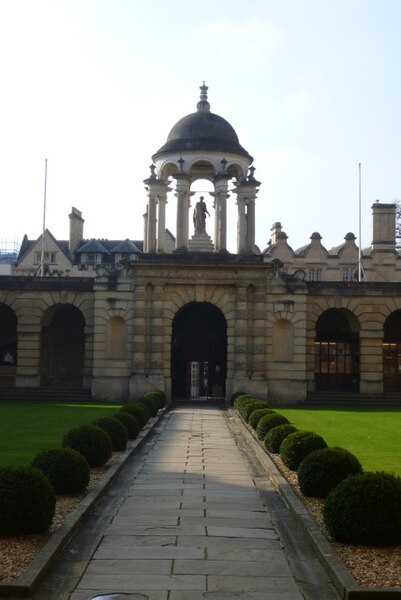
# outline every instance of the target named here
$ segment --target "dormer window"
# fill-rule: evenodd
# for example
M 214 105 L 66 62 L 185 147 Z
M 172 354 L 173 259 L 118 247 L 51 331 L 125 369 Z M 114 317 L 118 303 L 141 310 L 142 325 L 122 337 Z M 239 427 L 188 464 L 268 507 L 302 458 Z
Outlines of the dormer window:
M 103 263 L 102 262 L 102 255 L 99 253 L 83 253 L 81 256 L 81 263 L 92 265 L 99 264 Z

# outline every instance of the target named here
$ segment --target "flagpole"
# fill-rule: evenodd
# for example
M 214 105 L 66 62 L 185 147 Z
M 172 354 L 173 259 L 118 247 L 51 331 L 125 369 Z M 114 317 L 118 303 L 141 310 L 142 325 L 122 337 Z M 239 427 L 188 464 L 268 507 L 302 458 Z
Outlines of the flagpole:
M 359 238 L 358 261 L 358 282 L 361 282 L 362 278 L 362 254 L 361 227 L 361 172 L 361 164 L 360 162 L 358 166 L 359 168 Z
M 43 215 L 42 237 L 41 242 L 41 257 L 39 273 L 40 276 L 44 276 L 44 239 L 46 224 L 46 205 L 47 183 L 47 157 L 45 160 L 45 168 L 44 191 Z

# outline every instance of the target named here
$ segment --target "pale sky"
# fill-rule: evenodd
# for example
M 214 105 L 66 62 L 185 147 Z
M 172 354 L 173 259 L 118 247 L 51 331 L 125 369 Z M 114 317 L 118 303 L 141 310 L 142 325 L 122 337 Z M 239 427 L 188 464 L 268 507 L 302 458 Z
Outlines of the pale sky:
M 143 180 L 148 177 L 151 157 L 165 142 L 170 129 L 183 116 L 195 111 L 203 79 L 209 87 L 210 110 L 228 120 L 237 132 L 241 144 L 254 157 L 255 175 L 261 184 L 256 207 L 257 215 L 256 244 L 265 248 L 272 223 L 280 220 L 294 250 L 308 243 L 311 233 L 318 230 L 327 249 L 340 244 L 349 230 L 358 237 L 358 163 L 362 164 L 362 247 L 371 244 L 371 206 L 375 201 L 392 202 L 401 196 L 401 0 L 186 0 L 151 0 L 0 0 L 0 156 L 1 240 L 21 242 L 24 234 L 35 240 L 42 231 L 45 158 L 48 162 L 46 225 L 58 239 L 68 239 L 68 215 L 73 205 L 83 212 L 85 238 L 142 239 L 146 195 Z M 235 250 L 235 200 L 231 198 L 229 244 Z M 168 227 L 175 233 L 174 198 L 168 204 Z M 211 213 L 211 200 L 206 198 Z

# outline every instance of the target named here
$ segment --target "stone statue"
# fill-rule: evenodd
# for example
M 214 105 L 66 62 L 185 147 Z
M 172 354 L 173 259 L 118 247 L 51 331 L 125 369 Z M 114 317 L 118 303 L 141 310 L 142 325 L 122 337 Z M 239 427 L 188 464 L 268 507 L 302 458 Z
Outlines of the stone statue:
M 210 216 L 203 196 L 201 196 L 199 201 L 196 204 L 194 209 L 193 218 L 194 226 L 195 230 L 195 234 L 202 234 L 206 233 L 206 215 Z

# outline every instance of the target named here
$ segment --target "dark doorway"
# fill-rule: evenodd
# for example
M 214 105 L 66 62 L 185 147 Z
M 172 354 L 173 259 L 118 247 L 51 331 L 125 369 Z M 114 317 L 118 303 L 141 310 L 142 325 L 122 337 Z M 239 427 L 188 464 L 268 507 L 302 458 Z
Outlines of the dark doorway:
M 349 311 L 342 309 L 330 309 L 322 314 L 319 318 L 316 325 L 315 354 L 315 384 L 318 391 L 338 391 L 359 392 L 359 324 L 355 316 Z
M 15 386 L 15 375 L 17 360 L 17 319 L 13 310 L 8 306 L 6 304 L 0 303 L 0 386 Z
M 41 352 L 41 385 L 45 386 L 76 387 L 81 387 L 83 382 L 85 349 L 84 334 L 84 316 L 75 306 L 59 304 L 47 311 L 42 323 Z
M 383 384 L 384 392 L 401 392 L 401 311 L 397 310 L 388 317 L 384 325 L 383 350 Z
M 219 309 L 210 303 L 202 303 L 192 302 L 182 308 L 176 315 L 173 321 L 172 334 L 172 394 L 174 399 L 223 399 L 225 395 L 225 387 L 227 360 L 227 327 L 225 317 Z

